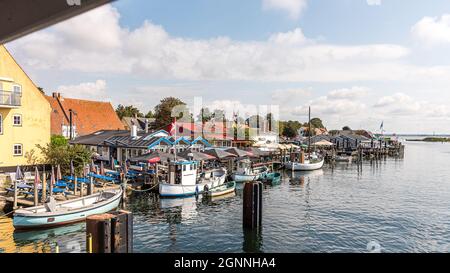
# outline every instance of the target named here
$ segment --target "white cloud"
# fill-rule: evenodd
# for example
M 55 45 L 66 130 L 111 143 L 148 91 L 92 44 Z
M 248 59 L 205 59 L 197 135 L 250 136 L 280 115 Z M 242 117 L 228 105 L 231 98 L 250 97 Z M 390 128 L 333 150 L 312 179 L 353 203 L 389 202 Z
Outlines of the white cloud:
M 334 99 L 332 100 L 339 99 L 355 99 L 360 98 L 368 94 L 370 88 L 364 87 L 354 86 L 356 87 L 337 89 L 332 91 L 327 95 L 328 99 Z
M 402 93 L 396 93 L 390 96 L 385 96 L 381 98 L 374 104 L 374 108 L 380 112 L 380 113 L 393 114 L 397 117 L 402 115 L 407 116 L 418 116 L 422 118 L 450 118 L 450 108 L 446 105 L 441 104 L 431 103 L 427 101 L 418 100 L 406 94 Z
M 270 36 L 269 41 L 280 45 L 289 46 L 296 46 L 303 45 L 309 42 L 313 42 L 310 39 L 306 38 L 301 28 L 297 28 L 293 30 L 285 33 L 277 33 Z
M 272 99 L 274 103 L 284 104 L 295 103 L 300 100 L 304 99 L 311 96 L 312 93 L 310 89 L 303 89 L 289 88 L 287 89 L 279 89 L 272 92 Z
M 131 30 L 120 27 L 119 22 L 120 15 L 114 7 L 107 5 L 62 23 L 52 28 L 29 35 L 10 44 L 11 50 L 20 62 L 27 66 L 39 69 L 54 69 L 60 71 L 72 71 L 90 73 L 114 73 L 138 75 L 143 76 L 147 79 L 210 80 L 246 80 L 300 82 L 304 81 L 319 82 L 338 82 L 372 80 L 389 80 L 409 77 L 414 73 L 419 73 L 418 69 L 400 64 L 402 59 L 410 53 L 409 49 L 401 46 L 389 44 L 376 44 L 349 46 L 324 44 L 317 44 L 304 36 L 302 30 L 298 28 L 286 33 L 274 33 L 267 41 L 236 41 L 226 37 L 197 40 L 170 36 L 163 27 L 147 21 L 137 29 Z M 442 72 L 445 68 L 438 71 L 429 70 L 428 73 Z M 104 25 L 98 22 L 106 21 Z
M 371 6 L 375 6 L 374 5 L 378 6 L 382 4 L 382 1 L 380 0 L 366 0 L 367 4 Z
M 73 98 L 93 100 L 100 100 L 104 101 L 107 96 L 106 81 L 102 80 L 98 80 L 95 82 L 91 82 L 81 83 L 77 85 L 62 85 L 57 88 L 58 92 L 60 92 L 64 97 Z
M 450 44 L 450 14 L 445 14 L 440 17 L 424 17 L 411 28 L 411 32 L 414 38 L 427 46 L 442 45 Z
M 264 0 L 262 1 L 263 7 L 263 9 L 267 10 L 271 9 L 278 10 L 285 12 L 286 12 L 291 19 L 298 19 L 301 14 L 302 11 L 306 8 L 307 4 L 307 0 Z

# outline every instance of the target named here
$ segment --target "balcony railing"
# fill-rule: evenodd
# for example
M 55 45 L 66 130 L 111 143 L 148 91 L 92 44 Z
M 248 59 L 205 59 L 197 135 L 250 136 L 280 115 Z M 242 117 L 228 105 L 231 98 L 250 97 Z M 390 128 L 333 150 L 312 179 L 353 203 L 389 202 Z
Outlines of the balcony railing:
M 21 106 L 21 94 L 16 92 L 6 91 L 0 90 L 0 107 L 4 106 L 15 107 Z

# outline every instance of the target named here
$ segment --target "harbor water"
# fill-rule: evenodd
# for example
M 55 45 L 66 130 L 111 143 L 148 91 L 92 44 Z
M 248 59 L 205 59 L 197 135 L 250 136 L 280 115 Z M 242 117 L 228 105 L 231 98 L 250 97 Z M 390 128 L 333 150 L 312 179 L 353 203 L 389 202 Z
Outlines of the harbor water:
M 450 144 L 437 143 L 407 142 L 403 159 L 388 158 L 380 161 L 365 161 L 361 167 L 356 164 L 338 163 L 334 166 L 326 165 L 323 170 L 306 173 L 283 172 L 282 185 L 265 187 L 263 194 L 263 224 L 260 232 L 244 232 L 242 228 L 242 189 L 234 195 L 212 200 L 191 198 L 181 199 L 161 199 L 153 194 L 134 194 L 124 208 L 134 213 L 134 252 L 178 252 L 296 252 L 450 252 L 450 167 Z M 15 233 L 10 218 L 0 218 L 0 252 L 54 252 L 57 243 L 61 252 L 83 252 L 85 248 L 85 223 L 43 231 Z

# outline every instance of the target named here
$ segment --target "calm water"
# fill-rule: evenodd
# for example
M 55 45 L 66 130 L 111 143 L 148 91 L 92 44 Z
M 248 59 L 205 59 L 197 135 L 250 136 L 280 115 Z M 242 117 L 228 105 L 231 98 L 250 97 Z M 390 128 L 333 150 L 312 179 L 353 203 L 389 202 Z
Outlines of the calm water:
M 125 208 L 134 211 L 135 252 L 350 252 L 368 252 L 368 244 L 375 247 L 380 246 L 382 252 L 450 252 L 450 167 L 450 144 L 430 143 L 407 143 L 405 159 L 389 159 L 379 162 L 365 162 L 361 170 L 354 164 L 337 164 L 334 168 L 327 166 L 322 170 L 304 174 L 295 172 L 293 179 L 290 172 L 285 173 L 282 185 L 266 188 L 263 194 L 263 228 L 259 234 L 242 232 L 242 191 L 238 191 L 235 196 L 213 201 L 186 199 L 159 200 L 157 196 L 146 194 L 133 196 Z M 55 244 L 59 243 L 61 252 L 84 250 L 85 238 L 85 225 L 80 224 L 43 232 L 12 233 L 11 220 L 3 218 L 0 222 L 0 252 L 53 252 Z

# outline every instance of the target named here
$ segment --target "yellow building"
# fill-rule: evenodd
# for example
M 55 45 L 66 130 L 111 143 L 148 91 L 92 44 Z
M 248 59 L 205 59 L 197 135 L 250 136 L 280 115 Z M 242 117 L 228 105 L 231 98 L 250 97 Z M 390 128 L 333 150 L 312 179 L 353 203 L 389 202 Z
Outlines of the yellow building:
M 34 149 L 36 155 L 40 156 L 39 150 L 36 146 L 37 144 L 44 145 L 50 142 L 50 120 L 51 108 L 49 103 L 42 92 L 41 92 L 17 63 L 5 47 L 0 44 L 0 170 L 4 170 L 19 165 L 26 165 L 30 163 L 27 157 L 27 153 Z

